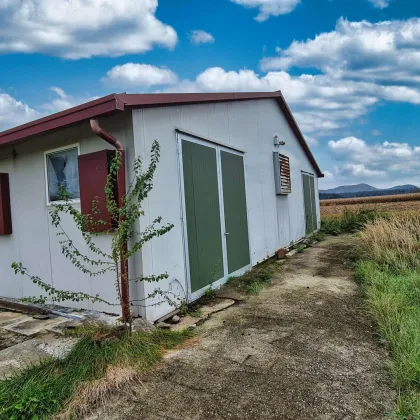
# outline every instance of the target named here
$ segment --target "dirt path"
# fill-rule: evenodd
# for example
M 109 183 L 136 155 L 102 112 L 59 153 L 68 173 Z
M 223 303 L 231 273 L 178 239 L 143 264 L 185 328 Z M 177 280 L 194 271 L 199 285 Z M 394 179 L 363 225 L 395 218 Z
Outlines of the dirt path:
M 374 323 L 364 311 L 359 289 L 352 277 L 352 272 L 345 268 L 346 253 L 353 241 L 349 236 L 329 239 L 295 256 L 270 287 L 263 289 L 260 295 L 217 314 L 197 329 L 198 338 L 194 344 L 171 355 L 164 364 L 144 377 L 144 384 L 115 397 L 109 404 L 89 418 L 91 419 L 213 419 L 382 419 L 391 408 L 394 396 L 385 367 L 386 351 L 380 346 Z

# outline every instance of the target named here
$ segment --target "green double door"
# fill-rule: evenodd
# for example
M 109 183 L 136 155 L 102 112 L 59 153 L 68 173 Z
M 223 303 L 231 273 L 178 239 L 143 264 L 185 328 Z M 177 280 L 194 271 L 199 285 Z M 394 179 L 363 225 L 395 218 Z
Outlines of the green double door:
M 314 176 L 310 174 L 302 173 L 302 178 L 304 198 L 305 215 L 306 231 L 306 235 L 313 233 L 317 228 L 316 198 L 315 197 L 315 181 Z
M 193 293 L 214 282 L 221 279 L 250 264 L 248 228 L 243 156 L 219 147 L 189 140 L 181 139 L 186 230 L 191 291 Z

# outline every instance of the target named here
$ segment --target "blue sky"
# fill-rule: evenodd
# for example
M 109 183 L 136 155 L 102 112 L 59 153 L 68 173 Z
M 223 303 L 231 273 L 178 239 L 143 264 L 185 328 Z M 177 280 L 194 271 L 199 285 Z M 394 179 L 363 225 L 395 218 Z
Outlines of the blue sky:
M 360 182 L 386 187 L 403 183 L 420 184 L 420 145 L 418 139 L 420 126 L 420 2 L 412 0 L 120 0 L 15 0 L 0 3 L 0 130 L 4 129 L 112 92 L 199 91 L 272 91 L 281 89 L 326 176 L 320 183 L 321 188 Z

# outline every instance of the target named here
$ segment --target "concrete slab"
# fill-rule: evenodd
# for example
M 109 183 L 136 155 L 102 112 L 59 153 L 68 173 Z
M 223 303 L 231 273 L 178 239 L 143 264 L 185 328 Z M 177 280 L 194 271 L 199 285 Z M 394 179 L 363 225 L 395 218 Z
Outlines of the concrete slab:
M 38 320 L 27 317 L 26 318 L 17 322 L 8 325 L 2 328 L 15 333 L 24 335 L 30 337 L 34 336 L 46 330 L 46 328 L 55 325 L 60 322 L 67 319 L 62 317 L 52 318 L 45 320 Z
M 12 323 L 19 321 L 19 320 L 28 319 L 27 315 L 20 313 L 9 311 L 0 311 L 0 326 L 5 326 Z
M 175 324 L 170 327 L 173 330 L 178 331 L 183 329 L 192 327 L 197 324 L 208 318 L 211 314 L 219 312 L 230 307 L 235 304 L 235 300 L 231 299 L 223 298 L 217 298 L 206 304 L 205 304 L 197 308 L 197 311 L 199 311 L 203 314 L 199 317 L 194 317 L 190 315 L 183 317 L 179 323 Z
M 287 259 L 288 258 L 289 258 L 293 257 L 296 253 L 297 254 L 298 251 L 295 249 L 290 251 L 286 254 Z
M 38 363 L 42 360 L 50 356 L 37 347 L 32 340 L 28 340 L 0 351 L 0 379 L 8 378 L 18 373 L 20 370 L 33 363 Z

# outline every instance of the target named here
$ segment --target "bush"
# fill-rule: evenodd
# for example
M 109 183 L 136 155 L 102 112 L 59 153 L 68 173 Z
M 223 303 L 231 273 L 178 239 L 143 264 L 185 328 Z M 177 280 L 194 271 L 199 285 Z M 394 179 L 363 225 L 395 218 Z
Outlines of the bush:
M 378 212 L 377 210 L 360 208 L 360 209 L 353 211 L 345 209 L 342 215 L 325 218 L 321 224 L 321 232 L 328 234 L 337 235 L 343 233 L 353 233 L 362 230 L 365 226 L 368 223 L 378 219 L 387 219 L 390 217 L 385 213 Z

